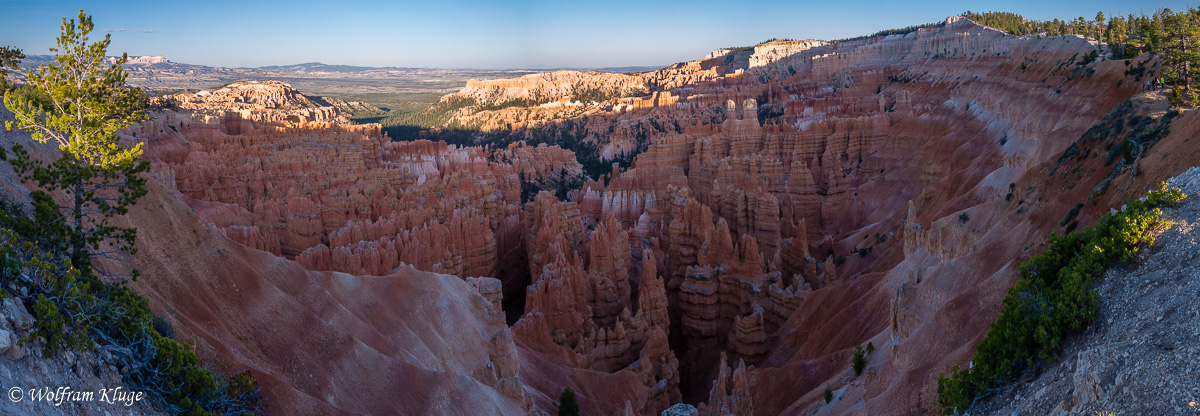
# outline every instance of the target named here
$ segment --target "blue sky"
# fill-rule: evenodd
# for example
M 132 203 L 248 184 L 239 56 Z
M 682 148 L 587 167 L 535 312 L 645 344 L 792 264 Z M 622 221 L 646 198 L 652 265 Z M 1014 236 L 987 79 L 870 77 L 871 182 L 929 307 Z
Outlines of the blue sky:
M 1185 1 L 1079 0 L 939 1 L 918 2 L 893 0 L 839 1 L 636 1 L 616 0 L 583 2 L 522 0 L 504 2 L 455 0 L 409 2 L 373 0 L 283 1 L 239 0 L 0 0 L 0 44 L 20 47 L 28 54 L 47 54 L 58 33 L 62 16 L 74 17 L 81 8 L 93 16 L 98 31 L 109 30 L 113 38 L 111 54 L 160 55 L 177 62 L 217 66 L 262 66 L 314 62 L 349 65 L 463 68 L 531 68 L 663 65 L 698 58 L 719 47 L 751 45 L 771 38 L 834 39 L 868 34 L 881 30 L 937 21 L 964 11 L 1006 10 L 1037 19 L 1093 17 L 1098 10 L 1107 14 L 1149 12 L 1158 7 L 1185 9 Z

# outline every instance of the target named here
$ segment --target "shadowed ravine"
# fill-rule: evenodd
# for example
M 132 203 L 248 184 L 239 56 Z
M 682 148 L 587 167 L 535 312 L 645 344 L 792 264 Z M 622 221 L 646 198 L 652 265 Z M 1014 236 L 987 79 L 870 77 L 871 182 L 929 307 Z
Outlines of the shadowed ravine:
M 840 42 L 774 41 L 640 74 L 556 72 L 472 83 L 444 99 L 472 103 L 447 114 L 452 125 L 477 130 L 469 147 L 428 140 L 392 141 L 375 124 L 353 125 L 337 107 L 323 106 L 282 82 L 239 83 L 206 94 L 173 96 L 180 106 L 128 130 L 124 141 L 144 141 L 153 164 L 151 192 L 124 220 L 140 230 L 136 265 L 146 277 L 134 284 L 203 356 L 254 372 L 277 410 L 286 414 L 493 414 L 552 413 L 564 386 L 576 391 L 584 414 L 656 414 L 676 403 L 691 403 L 712 414 L 921 413 L 936 409 L 936 376 L 966 362 L 996 314 L 1022 256 L 1072 220 L 1085 224 L 1197 160 L 1194 145 L 1182 145 L 1198 123 L 1194 112 L 1164 115 L 1162 93 L 1142 93 L 1125 60 L 1081 60 L 1096 47 L 1080 37 L 1016 37 L 955 18 L 911 33 Z M 1133 169 L 1115 172 L 1098 150 L 1059 160 L 1085 132 L 1126 103 L 1121 117 L 1144 117 L 1168 127 Z M 853 346 L 870 342 L 874 348 L 861 377 L 849 371 Z M 1153 75 L 1160 61 L 1145 54 L 1127 61 Z M 827 385 L 839 399 L 827 406 L 822 397 Z M 1126 129 L 1102 139 L 1118 143 Z

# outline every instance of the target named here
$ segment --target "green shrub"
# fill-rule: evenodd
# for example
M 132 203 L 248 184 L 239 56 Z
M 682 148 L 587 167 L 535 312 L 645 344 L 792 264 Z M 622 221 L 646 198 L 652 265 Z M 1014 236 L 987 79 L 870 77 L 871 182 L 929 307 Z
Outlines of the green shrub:
M 35 216 L 31 219 L 21 215 L 13 215 L 9 213 L 10 207 L 0 206 L 0 223 L 36 245 L 40 250 L 49 254 L 62 254 L 54 252 L 65 246 L 66 231 L 63 227 L 46 225 L 60 223 L 63 219 L 54 200 L 45 192 L 41 190 L 35 190 L 30 193 Z M 0 147 L 0 155 L 4 155 L 6 150 Z M 1 160 L 7 156 L 0 156 Z
M 174 330 L 162 320 L 153 315 L 146 300 L 126 286 L 106 285 L 100 293 L 107 302 L 110 312 L 93 328 L 93 333 L 106 344 L 116 346 L 127 358 L 136 363 L 123 377 L 130 386 L 161 397 L 171 411 L 194 415 L 223 414 L 237 415 L 258 413 L 262 408 L 257 384 L 247 372 L 225 379 L 204 368 L 189 344 L 171 339 Z
M 1077 203 L 1074 207 L 1070 209 L 1060 221 L 1058 224 L 1059 227 L 1062 227 L 1070 223 L 1078 214 L 1079 210 L 1083 207 L 1083 203 Z
M 225 379 L 203 367 L 188 344 L 177 342 L 163 332 L 174 333 L 168 324 L 153 315 L 145 299 L 126 286 L 104 282 L 89 273 L 72 267 L 66 251 L 61 224 L 38 217 L 57 211 L 42 212 L 38 206 L 39 196 L 35 195 L 35 220 L 12 214 L 0 214 L 0 289 L 4 294 L 29 293 L 19 297 L 32 312 L 34 320 L 29 337 L 44 340 L 43 355 L 50 357 L 63 350 L 92 351 L 98 346 L 109 350 L 129 370 L 123 374 L 123 383 L 131 389 L 143 391 L 163 404 L 168 412 L 196 415 L 220 414 L 239 415 L 260 413 L 263 407 L 257 383 L 247 372 Z M 20 229 L 21 234 L 5 226 Z
M 45 342 L 44 355 L 49 358 L 62 349 L 91 350 L 94 344 L 89 337 L 89 330 L 96 322 L 103 305 L 92 293 L 93 282 L 70 265 L 70 261 L 37 250 L 32 242 L 22 241 L 15 231 L 0 228 L 0 291 L 6 296 L 12 293 L 29 293 L 19 297 L 31 311 L 35 321 L 29 334 L 32 339 L 42 338 Z M 38 232 L 33 227 L 30 232 Z
M 1178 189 L 1167 189 L 1163 183 L 1158 190 L 1152 191 L 1142 200 L 1128 201 L 1122 211 L 1106 215 L 1094 226 L 1061 237 L 1052 231 L 1045 251 L 1025 262 L 1020 268 L 1020 276 L 1004 300 L 1001 313 L 979 345 L 972 367 L 964 370 L 954 367 L 949 377 L 938 376 L 938 401 L 945 415 L 967 409 L 974 400 L 994 388 L 1009 382 L 1037 360 L 1048 361 L 1055 359 L 1066 334 L 1084 329 L 1095 316 L 1097 308 L 1096 293 L 1089 287 L 1107 266 L 1134 261 L 1140 246 L 1153 243 L 1154 237 L 1149 234 L 1150 227 L 1160 219 L 1162 212 L 1158 207 L 1171 205 L 1187 197 Z
M 826 404 L 830 403 L 833 399 L 833 394 L 831 389 L 829 385 L 827 385 L 824 392 L 824 397 Z
M 1099 57 L 1099 53 L 1094 50 L 1090 53 L 1077 65 L 1082 66 L 1089 64 L 1094 61 Z

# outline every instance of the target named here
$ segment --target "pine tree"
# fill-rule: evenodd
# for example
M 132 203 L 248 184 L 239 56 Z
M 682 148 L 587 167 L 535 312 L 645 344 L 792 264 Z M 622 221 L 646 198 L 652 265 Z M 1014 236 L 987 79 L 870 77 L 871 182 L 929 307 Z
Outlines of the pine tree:
M 7 87 L 7 83 L 6 76 L 9 71 L 18 69 L 18 65 L 25 57 L 25 56 L 20 49 L 4 46 L 6 47 L 0 47 L 0 94 L 3 94 Z
M 69 229 L 68 248 L 74 265 L 89 270 L 93 256 L 121 259 L 120 253 L 135 254 L 136 229 L 116 227 L 109 222 L 113 216 L 126 214 L 128 207 L 146 194 L 146 179 L 139 174 L 149 170 L 148 162 L 138 160 L 143 150 L 142 143 L 126 149 L 118 145 L 117 131 L 144 117 L 146 94 L 125 84 L 127 74 L 122 65 L 128 58 L 124 54 L 112 64 L 105 64 L 110 38 L 107 34 L 102 41 L 89 43 L 89 35 L 94 28 L 91 17 L 80 10 L 78 20 L 63 18 L 57 47 L 50 49 L 57 54 L 56 62 L 44 64 L 27 75 L 27 82 L 34 94 L 6 94 L 5 104 L 14 114 L 15 121 L 6 122 L 6 129 L 18 128 L 29 131 L 34 140 L 44 143 L 53 140 L 62 152 L 60 158 L 49 164 L 34 158 L 19 144 L 12 146 L 12 155 L 0 153 L 25 180 L 36 182 L 48 191 L 63 190 L 71 197 L 70 205 L 59 208 L 64 212 L 63 221 Z
M 866 352 L 862 345 L 860 344 L 855 346 L 852 359 L 852 368 L 856 376 L 860 376 L 867 362 L 866 357 Z
M 579 416 L 579 412 L 580 410 L 575 393 L 572 389 L 566 388 L 560 395 L 557 407 L 557 416 Z
M 1165 33 L 1163 51 L 1167 76 L 1182 86 L 1185 92 L 1191 92 L 1192 71 L 1191 70 L 1193 63 L 1200 59 L 1200 24 L 1197 23 L 1195 10 L 1191 9 L 1186 12 L 1171 13 L 1169 9 L 1163 10 Z
M 1114 58 L 1121 58 L 1125 57 L 1128 41 L 1129 43 L 1128 28 L 1123 17 L 1117 16 L 1109 20 L 1108 27 L 1106 33 L 1106 42 L 1112 50 Z
M 1164 25 L 1164 18 L 1170 11 L 1167 9 L 1155 15 L 1147 17 L 1144 21 L 1144 39 L 1143 41 L 1144 47 L 1143 51 L 1155 54 L 1161 54 L 1163 51 Z
M 1081 15 L 1072 21 L 1070 29 L 1070 34 L 1086 34 L 1087 22 Z

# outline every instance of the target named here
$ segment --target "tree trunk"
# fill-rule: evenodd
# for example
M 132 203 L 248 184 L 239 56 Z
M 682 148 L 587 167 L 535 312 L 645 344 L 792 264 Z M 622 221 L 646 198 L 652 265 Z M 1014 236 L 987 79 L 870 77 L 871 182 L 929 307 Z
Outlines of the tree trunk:
M 83 207 L 84 201 L 82 193 L 85 189 L 81 177 L 76 176 L 74 184 L 72 186 L 72 191 L 74 202 L 73 212 L 74 218 L 74 227 L 71 237 L 71 242 L 72 250 L 71 257 L 75 267 L 80 270 L 87 270 L 84 268 L 90 268 L 90 260 L 86 248 L 86 244 L 83 231 Z M 81 167 L 78 159 L 73 157 L 72 162 L 77 170 L 76 175 Z
M 1177 73 L 1183 81 L 1184 91 L 1187 91 L 1189 86 L 1188 77 L 1188 68 L 1186 58 L 1186 54 L 1187 46 L 1185 34 L 1186 29 L 1182 26 L 1175 29 L 1179 30 L 1179 49 L 1178 56 L 1169 60 L 1176 68 Z

